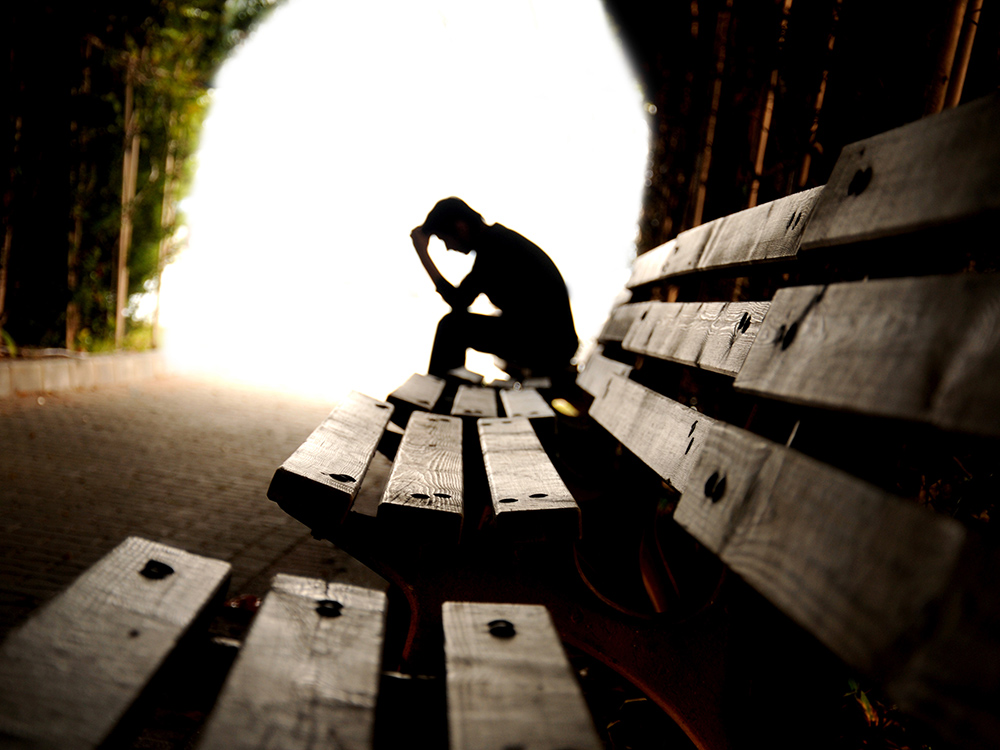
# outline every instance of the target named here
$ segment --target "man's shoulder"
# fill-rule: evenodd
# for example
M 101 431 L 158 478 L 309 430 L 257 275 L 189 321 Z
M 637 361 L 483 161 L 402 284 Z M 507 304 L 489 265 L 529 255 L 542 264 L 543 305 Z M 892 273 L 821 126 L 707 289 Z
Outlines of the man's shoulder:
M 500 249 L 506 248 L 513 249 L 522 249 L 527 252 L 532 253 L 540 253 L 544 256 L 544 251 L 536 244 L 519 233 L 499 223 L 495 223 L 486 227 L 487 235 L 491 244 Z

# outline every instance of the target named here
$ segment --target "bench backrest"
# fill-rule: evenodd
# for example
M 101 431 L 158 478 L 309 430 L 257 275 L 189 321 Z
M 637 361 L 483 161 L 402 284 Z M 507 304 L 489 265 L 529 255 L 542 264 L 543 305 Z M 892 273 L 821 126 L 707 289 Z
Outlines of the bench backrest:
M 993 96 L 844 148 L 828 185 L 708 223 L 637 259 L 629 285 L 632 300 L 613 311 L 578 381 L 594 398 L 590 415 L 680 494 L 674 519 L 759 592 L 855 669 L 880 678 L 899 705 L 931 722 L 948 739 L 977 746 L 1000 734 L 996 703 L 1000 698 L 1000 612 L 993 583 L 1000 572 L 999 556 L 966 524 L 918 505 L 910 461 L 927 474 L 971 456 L 988 476 L 996 467 L 995 438 L 1000 437 L 1000 275 L 982 272 L 997 269 L 997 241 L 980 233 L 1000 212 L 1000 98 Z

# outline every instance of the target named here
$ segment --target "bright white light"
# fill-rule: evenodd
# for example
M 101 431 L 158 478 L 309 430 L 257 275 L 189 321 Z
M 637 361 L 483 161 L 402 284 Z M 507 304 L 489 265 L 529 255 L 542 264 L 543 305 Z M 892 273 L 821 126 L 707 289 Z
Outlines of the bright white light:
M 554 259 L 568 283 L 581 338 L 595 334 L 628 275 L 649 138 L 640 94 L 598 0 L 455 0 L 343 3 L 326 0 L 287 0 L 221 70 L 203 134 L 195 190 L 184 206 L 191 228 L 190 248 L 164 274 L 162 316 L 168 353 L 181 368 L 196 368 L 246 380 L 330 395 L 350 387 L 382 398 L 412 372 L 425 372 L 436 322 L 447 311 L 420 265 L 407 236 L 438 199 L 456 194 L 480 212 L 532 239 Z M 439 246 L 431 249 L 444 274 L 457 284 L 470 261 Z

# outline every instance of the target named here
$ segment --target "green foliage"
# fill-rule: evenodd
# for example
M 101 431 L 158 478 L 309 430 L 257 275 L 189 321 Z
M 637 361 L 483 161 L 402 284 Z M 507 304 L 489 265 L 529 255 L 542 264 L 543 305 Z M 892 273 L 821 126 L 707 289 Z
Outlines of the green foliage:
M 179 225 L 176 208 L 190 187 L 199 133 L 211 101 L 211 81 L 225 59 L 269 13 L 279 0 L 99 0 L 65 6 L 55 25 L 46 4 L 11 4 L 0 11 L 1 36 L 8 45 L 9 75 L 0 82 L 3 135 L 14 145 L 0 171 L 0 221 L 14 226 L 14 239 L 5 326 L 25 345 L 60 345 L 66 337 L 67 321 L 76 316 L 77 348 L 91 349 L 113 334 L 117 280 L 116 262 L 125 211 L 133 223 L 128 258 L 129 294 L 142 292 L 174 253 L 170 240 Z M 136 196 L 123 207 L 123 160 L 136 131 L 140 144 Z M 134 108 L 136 129 L 125 124 L 127 91 Z M 63 293 L 56 287 L 67 279 Z
M 2 328 L 0 328 L 0 343 L 12 357 L 17 355 L 17 347 L 13 338 Z

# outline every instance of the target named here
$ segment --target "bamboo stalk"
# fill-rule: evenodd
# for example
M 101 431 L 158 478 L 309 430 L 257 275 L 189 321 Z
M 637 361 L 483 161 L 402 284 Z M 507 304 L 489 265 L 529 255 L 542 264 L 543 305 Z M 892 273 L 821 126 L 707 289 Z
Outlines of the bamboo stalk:
M 756 207 L 770 128 L 773 114 L 775 95 L 779 79 L 779 71 L 777 62 L 771 73 L 768 87 L 765 98 L 764 108 L 754 161 L 753 177 L 748 198 L 748 208 Z M 780 63 L 780 57 L 787 33 L 790 11 L 793 0 L 784 0 L 778 43 L 778 63 Z
M 5 229 L 2 249 L 0 249 L 0 327 L 6 322 L 5 303 L 7 284 L 9 259 L 12 245 L 13 227 L 8 218 Z
M 85 157 L 88 138 L 86 123 L 82 124 L 73 122 L 73 129 L 79 133 L 78 144 L 80 155 L 76 184 L 76 193 L 73 214 L 74 227 L 70 237 L 70 244 L 67 262 L 67 287 L 69 299 L 66 310 L 65 343 L 66 349 L 73 351 L 76 347 L 76 339 L 80 329 L 81 313 L 76 297 L 79 284 L 79 258 L 83 235 L 83 201 L 87 192 L 87 179 L 88 169 Z M 84 51 L 84 65 L 82 83 L 77 96 L 89 97 L 91 90 L 91 75 L 90 60 L 92 52 L 92 41 L 88 39 Z
M 945 109 L 956 107 L 960 102 L 965 79 L 978 26 L 983 0 L 972 0 L 964 21 L 956 55 L 949 82 L 944 104 Z
M 822 73 L 815 101 L 807 146 L 801 162 L 798 183 L 799 190 L 807 186 L 813 153 L 818 147 L 818 136 L 819 124 L 829 77 L 829 61 L 832 56 L 835 45 L 841 10 L 843 0 L 836 0 L 833 12 L 833 18 L 827 44 L 827 62 Z
M 727 47 L 729 25 L 733 0 L 726 0 L 724 8 L 719 11 L 717 19 L 715 44 L 716 58 L 716 68 L 709 115 L 707 120 L 704 141 L 696 174 L 694 207 L 692 217 L 692 226 L 699 226 L 702 222 L 707 189 L 707 184 L 710 168 L 719 108 Z
M 122 211 L 117 264 L 117 281 L 115 331 L 115 348 L 120 349 L 124 339 L 124 313 L 127 302 L 128 284 L 128 269 L 127 264 L 132 232 L 132 210 L 136 192 L 138 165 L 139 140 L 137 114 L 134 110 L 134 80 L 135 60 L 134 55 L 129 61 L 126 83 L 126 92 L 124 113 L 125 131 L 125 147 L 123 157 Z
M 168 121 L 168 144 L 164 164 L 164 185 L 160 219 L 161 231 L 172 225 L 176 212 L 173 198 L 176 142 L 171 136 L 177 120 L 176 111 L 171 111 Z M 152 328 L 152 344 L 155 349 L 159 344 L 160 297 L 162 273 L 165 266 L 168 247 L 171 238 L 165 234 L 161 238 L 159 243 L 156 276 L 156 302 L 153 315 Z
M 954 0 L 951 11 L 951 16 L 946 35 L 939 51 L 934 72 L 926 95 L 924 115 L 939 113 L 943 109 L 950 80 L 961 33 L 968 0 Z

